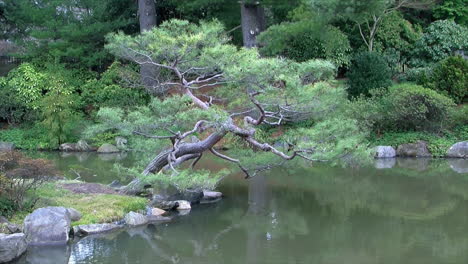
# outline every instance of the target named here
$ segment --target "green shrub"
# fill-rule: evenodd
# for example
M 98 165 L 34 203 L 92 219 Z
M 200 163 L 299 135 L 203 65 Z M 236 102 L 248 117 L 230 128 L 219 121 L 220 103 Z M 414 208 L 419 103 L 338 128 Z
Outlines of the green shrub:
M 371 129 L 378 133 L 393 131 L 440 131 L 445 128 L 453 122 L 454 118 L 464 118 L 454 114 L 454 107 L 455 105 L 451 99 L 432 90 L 415 84 L 405 83 L 391 87 L 386 92 L 384 89 L 372 90 L 370 98 L 360 97 L 351 102 L 347 107 L 346 113 L 349 118 L 354 118 L 358 120 L 360 125 Z
M 434 69 L 432 78 L 434 88 L 444 94 L 452 98 L 455 102 L 460 103 L 464 101 L 468 96 L 468 61 L 459 56 L 453 56 L 455 57 L 450 57 L 439 63 Z
M 121 86 L 121 67 L 119 63 L 113 63 L 108 69 L 108 70 L 101 75 L 100 79 L 95 79 L 89 80 L 81 87 L 82 91 L 82 100 L 88 109 L 93 109 L 103 107 L 113 107 L 117 106 L 122 107 L 131 107 L 148 104 L 150 96 L 143 89 L 133 88 L 126 88 Z
M 412 59 L 412 64 L 416 66 L 423 66 L 432 63 L 436 63 L 452 55 L 454 51 L 461 50 L 468 50 L 468 29 L 458 24 L 451 20 L 440 20 L 432 23 L 425 31 L 424 35 L 416 42 L 414 50 L 415 54 Z
M 433 90 L 416 85 L 410 84 L 402 84 L 390 87 L 388 96 L 382 97 L 382 102 L 387 109 L 388 117 L 388 126 L 403 131 L 434 130 L 440 130 L 446 123 L 451 115 L 452 107 L 456 106 L 451 99 L 440 94 Z
M 301 62 L 313 59 L 323 59 L 331 61 L 338 66 L 345 66 L 349 64 L 351 48 L 347 36 L 337 28 L 332 26 L 328 26 L 324 27 L 316 24 L 310 20 L 306 20 L 292 23 L 284 23 L 272 26 L 266 31 L 261 34 L 258 39 L 261 44 L 260 53 L 266 56 L 283 56 Z
M 417 68 L 411 68 L 406 71 L 400 81 L 412 82 L 418 84 L 418 85 L 427 86 L 429 82 L 430 83 L 433 70 L 433 68 L 431 67 L 421 67 Z
M 91 144 L 95 146 L 100 146 L 107 143 L 110 144 L 115 144 L 115 137 L 119 136 L 119 134 L 118 133 L 110 132 L 103 132 L 105 133 L 101 133 L 97 134 L 91 138 L 90 139 Z
M 316 82 L 329 80 L 335 77 L 337 73 L 336 66 L 332 63 L 328 61 L 320 60 L 311 60 L 304 63 L 304 66 L 300 68 L 300 72 L 299 73 L 304 84 L 311 84 Z
M 392 84 L 391 75 L 391 70 L 383 56 L 377 53 L 369 52 L 364 52 L 356 55 L 351 64 L 350 70 L 347 75 L 349 79 L 349 87 L 348 92 L 350 96 L 355 97 L 363 94 L 367 96 L 370 95 L 369 91 L 378 88 L 387 88 Z

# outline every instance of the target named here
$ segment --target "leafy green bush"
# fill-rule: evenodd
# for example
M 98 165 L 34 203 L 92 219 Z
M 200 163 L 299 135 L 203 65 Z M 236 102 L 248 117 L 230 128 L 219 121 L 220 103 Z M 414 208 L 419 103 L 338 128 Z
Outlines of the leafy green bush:
M 387 131 L 439 131 L 446 127 L 450 124 L 452 118 L 455 105 L 451 99 L 436 92 L 437 91 L 413 84 L 405 83 L 391 87 L 386 91 L 382 89 L 371 91 L 372 97 L 366 98 L 362 96 L 353 101 L 348 105 L 346 113 L 351 118 L 356 118 L 362 126 L 368 127 L 379 133 Z
M 400 81 L 413 82 L 419 85 L 426 86 L 430 83 L 433 69 L 432 67 L 420 67 L 418 68 L 411 68 L 406 71 L 400 79 Z
M 440 94 L 433 90 L 416 85 L 408 84 L 403 84 L 390 87 L 388 96 L 382 98 L 382 103 L 387 107 L 388 117 L 390 121 L 396 129 L 404 131 L 419 130 L 440 130 L 449 119 L 454 104 L 451 99 Z
M 95 146 L 100 146 L 107 143 L 110 144 L 115 144 L 115 137 L 116 137 L 120 134 L 109 131 L 107 132 L 105 132 L 97 134 L 94 136 L 90 138 L 90 143 Z
M 0 141 L 13 142 L 17 148 L 27 150 L 48 149 L 52 149 L 54 146 L 51 145 L 48 137 L 48 133 L 47 129 L 40 124 L 35 125 L 30 127 L 12 128 L 5 130 L 0 130 Z
M 424 66 L 431 63 L 435 63 L 444 59 L 452 55 L 454 51 L 461 50 L 468 50 L 468 28 L 459 25 L 451 20 L 440 20 L 432 23 L 426 30 L 426 31 L 419 41 L 415 45 L 415 55 L 412 60 L 412 64 L 418 66 Z
M 283 56 L 301 62 L 313 59 L 323 59 L 332 61 L 336 66 L 345 66 L 349 64 L 351 48 L 346 35 L 337 28 L 332 26 L 328 26 L 324 27 L 316 24 L 310 20 L 306 20 L 292 23 L 284 23 L 272 26 L 266 31 L 261 34 L 258 39 L 261 44 L 260 53 L 266 56 Z
M 117 106 L 122 107 L 132 107 L 147 104 L 149 101 L 149 96 L 143 89 L 133 88 L 125 88 L 120 85 L 121 79 L 121 65 L 118 63 L 114 63 L 101 75 L 100 79 L 95 79 L 89 80 L 81 87 L 82 91 L 82 99 L 87 108 L 93 109 L 103 107 L 113 107 Z
M 459 56 L 453 56 L 455 57 L 450 57 L 439 63 L 434 69 L 432 79 L 434 88 L 444 94 L 452 98 L 455 102 L 460 103 L 464 101 L 468 96 L 468 61 Z
M 356 55 L 353 60 L 349 71 L 347 75 L 349 79 L 349 87 L 348 92 L 350 96 L 355 97 L 363 94 L 367 96 L 370 95 L 369 91 L 378 88 L 387 88 L 392 84 L 391 75 L 391 70 L 383 56 L 377 53 L 371 52 L 364 52 Z
M 337 73 L 336 66 L 332 63 L 328 61 L 320 60 L 311 60 L 304 63 L 302 67 L 299 69 L 299 73 L 304 84 L 309 84 L 321 81 L 326 81 L 331 79 L 335 77 Z

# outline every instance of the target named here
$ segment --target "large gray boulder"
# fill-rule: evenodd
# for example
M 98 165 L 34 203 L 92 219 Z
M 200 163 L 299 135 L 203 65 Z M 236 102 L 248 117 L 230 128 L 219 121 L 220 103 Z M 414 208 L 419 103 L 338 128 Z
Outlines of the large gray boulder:
M 427 144 L 425 141 L 417 141 L 419 142 L 399 145 L 397 149 L 397 156 L 402 157 L 430 157 L 432 156 L 428 149 Z
M 117 148 L 123 150 L 127 149 L 127 145 L 128 141 L 126 138 L 118 136 L 119 137 L 115 137 L 115 141 L 116 145 Z
M 76 151 L 85 152 L 91 151 L 92 149 L 88 143 L 84 140 L 79 140 L 76 144 Z
M 396 157 L 396 152 L 394 148 L 390 146 L 379 146 L 375 147 L 375 158 L 392 158 Z
M 27 249 L 27 244 L 25 236 L 23 233 L 19 233 L 15 234 L 8 235 L 4 234 L 0 234 L 0 263 L 5 263 L 15 259 L 22 255 Z
M 67 208 L 61 207 L 47 207 L 37 209 L 26 217 L 24 221 L 24 231 L 28 244 L 33 245 L 58 245 L 67 243 L 69 236 L 71 220 L 70 212 Z
M 98 148 L 97 152 L 100 153 L 106 153 L 104 154 L 111 153 L 115 153 L 119 152 L 119 149 L 115 146 L 111 144 L 106 144 L 108 143 L 104 144 L 100 147 Z
M 211 191 L 203 191 L 203 200 L 216 200 L 222 198 L 223 194 L 221 192 Z
M 137 226 L 144 225 L 148 223 L 148 219 L 144 215 L 134 212 L 128 212 L 130 213 L 126 214 L 124 219 L 127 225 L 132 226 Z
M 459 142 L 451 146 L 447 152 L 447 157 L 454 158 L 468 158 L 468 141 L 462 141 L 464 142 Z
M 11 151 L 15 149 L 15 145 L 13 143 L 7 142 L 0 142 L 0 151 Z
M 122 226 L 115 224 L 110 223 L 107 223 L 103 224 L 98 224 L 82 225 L 76 226 L 73 228 L 73 232 L 75 236 L 83 236 L 97 234 L 109 232 L 122 228 Z
M 76 150 L 76 144 L 74 143 L 64 143 L 59 146 L 59 150 L 65 152 L 75 152 Z
M 78 211 L 72 208 L 67 208 L 68 211 L 70 215 L 70 218 L 72 222 L 77 221 L 79 221 L 82 217 L 81 213 Z

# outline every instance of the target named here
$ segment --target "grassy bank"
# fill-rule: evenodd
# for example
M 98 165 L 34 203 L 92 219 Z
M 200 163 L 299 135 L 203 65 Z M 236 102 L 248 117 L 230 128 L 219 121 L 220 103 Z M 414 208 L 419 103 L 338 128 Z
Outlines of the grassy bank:
M 30 195 L 37 196 L 38 200 L 34 207 L 30 210 L 17 212 L 10 220 L 14 223 L 21 224 L 26 216 L 35 209 L 48 206 L 62 206 L 77 209 L 82 215 L 82 219 L 72 223 L 73 226 L 78 225 L 100 223 L 105 223 L 119 220 L 123 218 L 126 213 L 133 211 L 143 210 L 147 204 L 147 200 L 139 197 L 127 196 L 112 194 L 77 194 L 63 188 L 61 184 L 70 182 L 59 181 L 45 184 Z
M 388 132 L 382 135 L 375 135 L 371 136 L 370 140 L 371 146 L 378 146 L 380 145 L 391 146 L 395 148 L 399 145 L 409 143 L 414 143 L 420 140 L 427 141 L 429 150 L 434 157 L 442 157 L 446 155 L 449 148 L 454 144 L 458 142 L 463 141 L 468 139 L 468 125 L 464 125 L 452 130 L 437 134 L 425 132 Z

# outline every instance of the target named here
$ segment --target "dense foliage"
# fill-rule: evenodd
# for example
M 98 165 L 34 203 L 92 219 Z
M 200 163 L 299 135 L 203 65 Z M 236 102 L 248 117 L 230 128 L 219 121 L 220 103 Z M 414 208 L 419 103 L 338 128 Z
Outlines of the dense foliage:
M 348 92 L 350 96 L 358 96 L 362 94 L 366 95 L 370 95 L 370 90 L 378 88 L 387 88 L 392 84 L 391 75 L 391 70 L 387 62 L 384 57 L 377 53 L 367 52 L 357 54 L 353 59 L 350 70 L 347 75 L 349 79 L 349 87 Z
M 434 69 L 432 75 L 432 79 L 433 81 L 431 85 L 438 91 L 450 97 L 457 103 L 461 103 L 468 98 L 468 61 L 458 56 L 450 57 L 439 63 Z

